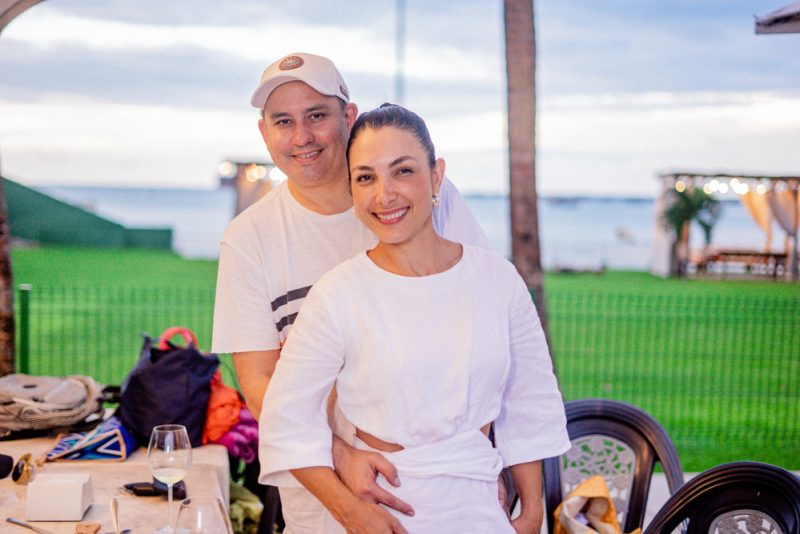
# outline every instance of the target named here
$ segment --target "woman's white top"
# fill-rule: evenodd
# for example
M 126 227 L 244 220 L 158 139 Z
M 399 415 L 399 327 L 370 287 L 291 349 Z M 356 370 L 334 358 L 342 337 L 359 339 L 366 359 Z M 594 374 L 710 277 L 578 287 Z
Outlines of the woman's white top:
M 260 425 L 261 484 L 297 486 L 287 470 L 315 466 L 333 466 L 331 454 L 332 434 L 327 420 L 326 400 L 335 383 L 343 415 L 357 427 L 385 441 L 402 445 L 400 472 L 418 476 L 447 475 L 492 480 L 502 467 L 558 455 L 569 448 L 564 407 L 552 368 L 546 341 L 530 294 L 512 264 L 489 250 L 464 245 L 462 259 L 447 271 L 424 277 L 400 276 L 381 269 L 363 252 L 328 272 L 312 287 L 285 345 L 264 399 Z M 495 450 L 478 429 L 494 421 Z

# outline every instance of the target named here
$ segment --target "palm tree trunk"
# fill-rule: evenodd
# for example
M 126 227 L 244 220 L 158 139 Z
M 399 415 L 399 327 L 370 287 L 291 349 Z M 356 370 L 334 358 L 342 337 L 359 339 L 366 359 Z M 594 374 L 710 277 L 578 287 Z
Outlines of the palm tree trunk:
M 547 316 L 539 238 L 535 165 L 535 119 L 536 105 L 535 82 L 535 36 L 533 0 L 504 0 L 504 5 L 508 106 L 508 126 L 512 252 L 513 262 L 528 287 L 533 290 L 539 316 L 544 330 L 547 335 Z
M 4 179 L 0 176 L 0 377 L 15 372 L 15 332 L 13 286 L 11 263 L 9 250 L 10 232 L 3 186 Z

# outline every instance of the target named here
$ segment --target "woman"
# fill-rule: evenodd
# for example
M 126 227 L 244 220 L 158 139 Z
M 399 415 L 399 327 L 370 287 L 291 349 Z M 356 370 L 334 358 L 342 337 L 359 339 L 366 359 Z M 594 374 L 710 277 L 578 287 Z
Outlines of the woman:
M 379 237 L 378 245 L 331 270 L 313 287 L 287 341 L 265 397 L 261 423 L 261 483 L 277 485 L 290 484 L 289 472 L 318 498 L 349 533 L 537 532 L 542 520 L 540 459 L 560 454 L 569 448 L 563 405 L 552 370 L 545 339 L 529 293 L 512 265 L 492 252 L 442 239 L 432 227 L 432 210 L 436 208 L 445 165 L 436 155 L 426 127 L 420 117 L 398 106 L 387 105 L 361 115 L 353 126 L 347 150 L 354 209 L 360 220 Z M 413 518 L 358 499 L 339 480 L 332 469 L 331 434 L 326 415 L 326 400 L 335 383 L 342 412 L 356 427 L 356 447 L 380 451 L 397 468 L 401 485 L 390 489 L 416 509 Z M 503 466 L 509 466 L 522 503 L 521 515 L 510 522 L 497 501 L 497 476 Z M 486 436 L 493 421 L 496 449 Z

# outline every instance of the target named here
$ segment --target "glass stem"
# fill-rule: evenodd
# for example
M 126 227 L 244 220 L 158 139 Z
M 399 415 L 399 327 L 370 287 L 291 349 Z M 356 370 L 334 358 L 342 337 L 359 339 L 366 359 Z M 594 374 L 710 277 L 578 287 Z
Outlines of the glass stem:
M 169 516 L 169 520 L 168 531 L 172 533 L 176 532 L 175 531 L 174 518 L 174 512 L 172 504 L 173 498 L 173 484 L 168 484 L 168 498 Z

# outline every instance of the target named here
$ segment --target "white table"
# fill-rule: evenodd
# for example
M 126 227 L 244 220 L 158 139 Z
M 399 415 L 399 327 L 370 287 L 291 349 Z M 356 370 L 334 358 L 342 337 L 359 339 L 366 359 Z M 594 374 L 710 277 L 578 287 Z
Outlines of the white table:
M 146 449 L 140 448 L 125 461 L 72 461 L 48 462 L 34 472 L 87 472 L 91 474 L 93 489 L 93 502 L 81 521 L 101 523 L 101 533 L 113 531 L 110 513 L 110 501 L 113 496 L 118 498 L 121 529 L 131 528 L 135 534 L 152 532 L 167 525 L 169 512 L 166 497 L 138 497 L 127 494 L 119 489 L 126 483 L 152 481 L 146 455 Z M 227 449 L 220 445 L 209 445 L 193 449 L 193 463 L 186 479 L 188 497 L 219 497 L 227 507 L 229 498 L 229 473 Z M 10 476 L 0 481 L 0 534 L 21 534 L 32 531 L 5 522 L 6 516 L 26 521 L 25 513 L 27 486 L 14 483 Z M 34 458 L 41 456 L 55 445 L 55 438 L 37 438 L 33 439 L 0 442 L 0 453 L 12 456 L 16 462 L 23 453 L 31 453 Z M 57 534 L 71 534 L 75 532 L 76 522 L 29 522 L 34 525 Z M 180 501 L 176 499 L 173 504 L 176 510 Z

